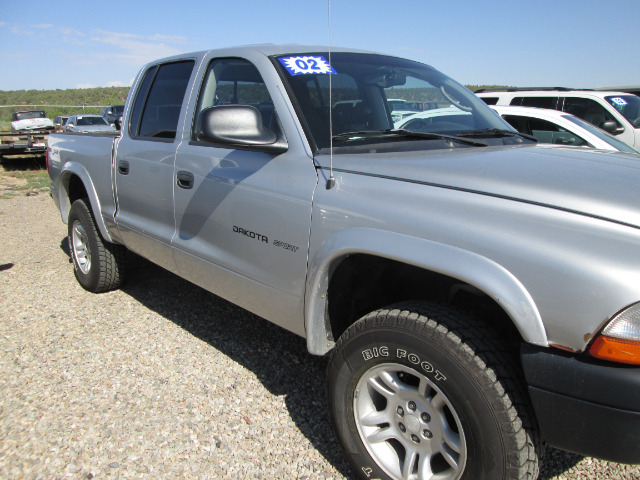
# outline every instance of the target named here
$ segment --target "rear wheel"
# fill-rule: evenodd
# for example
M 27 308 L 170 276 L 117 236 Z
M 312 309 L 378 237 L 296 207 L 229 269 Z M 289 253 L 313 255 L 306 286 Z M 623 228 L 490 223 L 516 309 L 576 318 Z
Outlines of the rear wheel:
M 328 401 L 334 428 L 355 471 L 363 478 L 385 478 L 409 480 L 444 479 L 492 480 L 537 478 L 540 444 L 519 367 L 517 355 L 505 349 L 491 330 L 463 312 L 437 305 L 405 304 L 376 311 L 362 318 L 348 329 L 338 341 L 328 369 Z
M 76 278 L 84 289 L 97 293 L 117 288 L 123 283 L 126 267 L 126 250 L 124 246 L 111 243 L 105 241 L 97 228 L 87 199 L 79 199 L 72 204 L 68 220 L 68 240 Z

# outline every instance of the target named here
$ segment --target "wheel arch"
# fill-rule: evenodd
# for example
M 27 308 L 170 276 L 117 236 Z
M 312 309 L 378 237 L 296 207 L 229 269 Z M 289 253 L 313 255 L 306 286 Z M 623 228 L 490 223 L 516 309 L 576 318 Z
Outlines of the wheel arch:
M 531 295 L 514 275 L 496 262 L 475 253 L 456 247 L 428 240 L 386 231 L 359 227 L 338 232 L 326 239 L 310 260 L 305 297 L 305 325 L 308 349 L 311 353 L 321 355 L 332 349 L 339 334 L 358 318 L 336 318 L 330 304 L 330 297 L 339 291 L 341 274 L 351 271 L 344 266 L 356 260 L 365 259 L 365 264 L 399 269 L 394 272 L 399 279 L 403 271 L 409 278 L 422 280 L 428 277 L 437 285 L 442 280 L 452 293 L 450 288 L 468 288 L 488 298 L 504 312 L 523 340 L 536 345 L 547 346 L 548 342 L 542 319 Z M 348 286 L 360 280 L 373 282 L 372 276 L 365 272 L 354 282 L 342 280 L 342 284 Z M 416 300 L 416 298 L 394 298 L 393 302 L 404 300 Z M 373 303 L 371 310 L 385 305 Z M 354 294 L 354 290 L 349 290 L 346 295 Z M 386 300 L 378 298 L 379 303 Z
M 63 167 L 60 177 L 60 187 L 58 190 L 60 210 L 63 219 L 66 223 L 68 218 L 71 206 L 76 199 L 83 198 L 87 198 L 90 204 L 94 219 L 99 230 L 104 239 L 109 242 L 113 242 L 105 223 L 101 214 L 101 204 L 93 182 L 87 170 L 82 164 L 75 162 L 67 162 Z

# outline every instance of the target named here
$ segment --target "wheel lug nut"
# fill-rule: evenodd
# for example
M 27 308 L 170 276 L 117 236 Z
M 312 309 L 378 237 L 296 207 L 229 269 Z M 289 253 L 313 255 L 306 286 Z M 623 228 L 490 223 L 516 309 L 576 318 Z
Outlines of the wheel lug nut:
M 403 408 L 399 406 L 397 409 L 397 414 L 402 417 L 403 415 L 404 417 L 404 412 Z
M 433 437 L 433 433 L 429 430 L 425 429 L 423 432 L 423 436 L 428 439 L 434 438 Z
M 411 439 L 416 443 L 420 443 L 420 441 L 419 437 L 414 434 L 412 436 L 411 434 Z
M 421 418 L 424 423 L 429 423 L 431 420 L 431 418 L 429 414 L 425 412 L 421 414 Z
M 411 401 L 408 404 L 408 406 L 409 410 L 414 411 L 416 410 L 416 406 L 415 402 Z
M 405 431 L 406 433 L 406 428 L 404 424 L 403 423 L 399 423 L 398 425 L 400 430 L 404 433 Z

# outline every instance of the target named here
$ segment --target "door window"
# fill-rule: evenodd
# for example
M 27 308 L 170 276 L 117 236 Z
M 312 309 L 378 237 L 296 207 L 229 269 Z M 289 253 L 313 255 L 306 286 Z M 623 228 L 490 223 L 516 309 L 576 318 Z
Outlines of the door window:
M 208 107 L 223 105 L 248 105 L 257 109 L 261 114 L 264 126 L 277 131 L 278 125 L 272 100 L 261 76 L 256 67 L 247 60 L 236 58 L 214 59 L 208 67 L 199 97 L 195 118 L 193 124 L 192 139 L 197 141 L 198 121 L 201 113 Z
M 146 73 L 136 97 L 131 115 L 130 130 L 131 136 L 157 139 L 175 139 L 180 112 L 188 84 L 194 65 L 194 61 L 184 61 L 166 64 L 152 68 Z
M 551 109 L 556 109 L 558 104 L 558 97 L 554 96 L 547 97 L 537 96 L 523 96 L 519 97 L 514 97 L 510 104 L 515 105 L 533 107 Z
M 588 142 L 581 137 L 551 122 L 537 118 L 511 115 L 504 115 L 503 118 L 512 126 L 522 133 L 533 135 L 540 143 L 547 144 L 582 146 L 589 146 Z
M 572 97 L 565 98 L 564 111 L 584 120 L 593 125 L 600 127 L 607 121 L 614 121 L 618 127 L 622 127 L 615 119 L 611 113 L 604 107 L 596 101 L 588 98 Z

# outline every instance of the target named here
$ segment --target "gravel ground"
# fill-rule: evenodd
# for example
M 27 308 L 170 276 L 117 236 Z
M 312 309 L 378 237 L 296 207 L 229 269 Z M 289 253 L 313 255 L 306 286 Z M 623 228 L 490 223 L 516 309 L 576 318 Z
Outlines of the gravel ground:
M 308 355 L 303 340 L 136 257 L 128 282 L 122 290 L 96 295 L 84 291 L 74 279 L 66 245 L 66 228 L 47 193 L 35 195 L 0 199 L 0 475 L 2 479 L 176 478 L 193 479 L 304 479 L 353 478 L 328 424 L 324 394 L 325 360 Z M 585 458 L 549 449 L 543 465 L 541 479 L 640 479 L 640 468 Z

